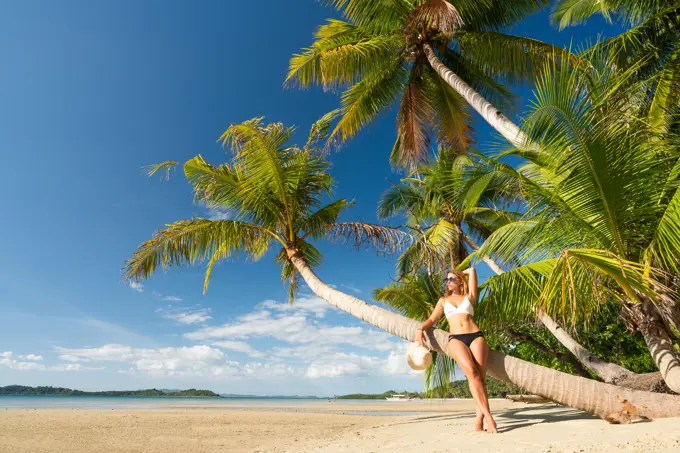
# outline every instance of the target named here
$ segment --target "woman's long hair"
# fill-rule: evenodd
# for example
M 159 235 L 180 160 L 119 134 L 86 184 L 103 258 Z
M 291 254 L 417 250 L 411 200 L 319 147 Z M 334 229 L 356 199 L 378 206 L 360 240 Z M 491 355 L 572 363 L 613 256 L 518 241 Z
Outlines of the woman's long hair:
M 469 286 L 467 281 L 466 276 L 463 272 L 456 270 L 452 270 L 446 273 L 446 277 L 449 274 L 453 274 L 455 277 L 455 283 L 457 283 L 461 295 L 465 296 L 469 296 Z M 445 292 L 445 296 L 450 296 L 454 292 L 446 287 Z

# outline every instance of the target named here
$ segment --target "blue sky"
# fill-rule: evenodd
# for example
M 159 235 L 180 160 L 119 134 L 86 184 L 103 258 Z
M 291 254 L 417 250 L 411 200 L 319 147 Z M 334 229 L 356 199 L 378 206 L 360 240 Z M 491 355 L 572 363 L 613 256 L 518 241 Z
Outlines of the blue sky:
M 226 393 L 322 395 L 423 388 L 420 374 L 409 372 L 404 357 L 405 343 L 334 310 L 304 291 L 296 305 L 289 307 L 271 255 L 256 263 L 231 261 L 216 267 L 209 293 L 202 296 L 203 268 L 175 270 L 157 276 L 133 289 L 120 281 L 120 270 L 137 245 L 165 224 L 194 216 L 215 215 L 192 202 L 191 191 L 179 172 L 169 183 L 143 177 L 141 166 L 170 159 L 182 161 L 200 153 L 213 164 L 227 159 L 216 140 L 227 125 L 255 117 L 298 126 L 302 143 L 312 122 L 338 105 L 337 96 L 317 88 L 304 91 L 282 88 L 290 55 L 311 43 L 313 30 L 334 12 L 315 1 L 286 2 L 162 1 L 158 0 L 105 2 L 25 0 L 5 3 L 0 21 L 0 59 L 0 149 L 5 170 L 0 181 L 0 238 L 0 384 L 55 385 L 84 389 L 179 388 L 198 387 Z M 330 157 L 338 184 L 336 196 L 357 200 L 347 218 L 376 222 L 375 207 L 381 193 L 399 176 L 390 171 L 388 157 L 394 138 L 394 110 L 382 116 L 359 137 Z M 324 280 L 356 296 L 368 298 L 372 289 L 387 284 L 394 276 L 394 259 L 352 251 L 341 245 L 319 244 L 326 259 L 319 273 Z M 617 31 L 600 20 L 558 34 L 544 12 L 526 20 L 511 32 L 563 45 Z M 496 140 L 487 127 L 476 118 L 476 139 L 483 150 Z M 516 90 L 524 102 L 531 93 L 525 89 Z

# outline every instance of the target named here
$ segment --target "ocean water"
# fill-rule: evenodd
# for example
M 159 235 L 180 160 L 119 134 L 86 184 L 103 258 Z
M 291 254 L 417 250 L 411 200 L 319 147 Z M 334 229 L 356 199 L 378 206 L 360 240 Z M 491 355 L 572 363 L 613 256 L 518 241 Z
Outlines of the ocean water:
M 247 410 L 267 407 L 268 410 L 315 412 L 324 412 L 323 406 L 327 405 L 329 410 L 337 411 L 344 406 L 354 406 L 353 410 L 343 412 L 348 414 L 379 415 L 414 415 L 420 412 L 407 411 L 371 411 L 376 407 L 390 402 L 386 400 L 356 400 L 342 399 L 330 402 L 326 399 L 231 398 L 135 397 L 82 396 L 0 395 L 0 410 L 10 408 L 23 408 L 98 409 L 142 409 L 149 410 L 156 409 L 160 410 L 189 408 L 211 409 L 230 408 Z M 395 403 L 406 408 L 411 402 L 406 401 Z M 356 410 L 356 406 L 365 406 L 367 410 Z M 394 409 L 395 405 L 390 405 L 389 409 Z

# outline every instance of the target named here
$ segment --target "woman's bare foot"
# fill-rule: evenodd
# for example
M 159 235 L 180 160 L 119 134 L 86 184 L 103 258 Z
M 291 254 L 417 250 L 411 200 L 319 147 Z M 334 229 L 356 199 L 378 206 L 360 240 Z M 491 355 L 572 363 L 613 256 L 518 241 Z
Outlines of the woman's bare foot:
M 487 422 L 487 432 L 493 434 L 497 433 L 497 427 L 495 422 L 492 417 Z

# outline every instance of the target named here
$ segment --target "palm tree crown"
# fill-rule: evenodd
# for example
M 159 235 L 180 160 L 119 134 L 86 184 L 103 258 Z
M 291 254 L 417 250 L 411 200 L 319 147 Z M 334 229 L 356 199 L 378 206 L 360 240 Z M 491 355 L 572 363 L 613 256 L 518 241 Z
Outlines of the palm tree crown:
M 279 123 L 265 124 L 260 117 L 229 127 L 220 138 L 234 153 L 233 162 L 215 166 L 207 163 L 200 155 L 184 163 L 184 172 L 193 188 L 196 202 L 228 211 L 233 218 L 224 220 L 211 220 L 200 218 L 178 221 L 155 233 L 153 238 L 143 243 L 125 265 L 124 278 L 135 280 L 147 278 L 158 268 L 208 261 L 204 289 L 207 289 L 214 263 L 240 253 L 256 261 L 265 255 L 274 243 L 280 246 L 276 259 L 282 268 L 282 280 L 288 284 L 290 299 L 294 298 L 300 277 L 289 259 L 289 252 L 298 253 L 311 268 L 320 265 L 322 256 L 311 240 L 324 238 L 352 240 L 356 245 L 369 244 L 383 252 L 396 247 L 408 236 L 396 229 L 357 222 L 338 222 L 339 216 L 352 203 L 343 198 L 322 206 L 321 196 L 332 194 L 333 178 L 328 174 L 329 164 L 315 144 L 326 136 L 330 117 L 324 117 L 313 127 L 307 144 L 301 148 L 288 144 L 295 129 Z M 177 163 L 169 161 L 150 168 L 150 175 Z
M 330 20 L 318 28 L 313 45 L 291 59 L 287 82 L 302 85 L 319 84 L 330 90 L 342 90 L 341 116 L 329 139 L 345 141 L 353 136 L 399 98 L 397 139 L 391 157 L 394 164 L 412 168 L 426 159 L 432 133 L 441 144 L 464 151 L 471 139 L 466 104 L 463 98 L 430 64 L 426 49 L 434 49 L 436 56 L 445 66 L 463 79 L 479 94 L 501 108 L 509 107 L 512 96 L 499 82 L 523 83 L 533 76 L 534 70 L 550 54 L 568 55 L 543 42 L 500 33 L 502 28 L 516 23 L 526 15 L 548 4 L 548 0 L 521 0 L 510 2 L 499 0 L 476 1 L 464 0 L 396 0 L 387 2 L 380 0 L 329 0 L 342 15 L 344 20 Z

